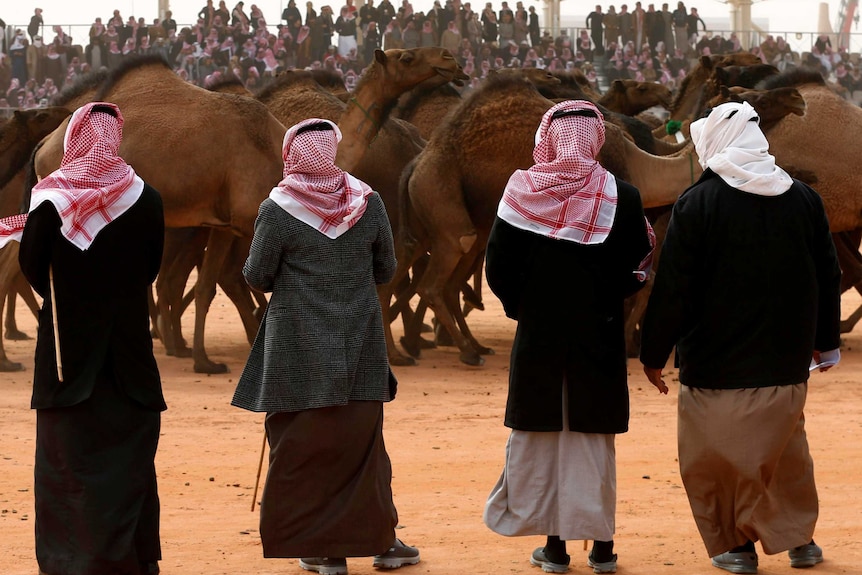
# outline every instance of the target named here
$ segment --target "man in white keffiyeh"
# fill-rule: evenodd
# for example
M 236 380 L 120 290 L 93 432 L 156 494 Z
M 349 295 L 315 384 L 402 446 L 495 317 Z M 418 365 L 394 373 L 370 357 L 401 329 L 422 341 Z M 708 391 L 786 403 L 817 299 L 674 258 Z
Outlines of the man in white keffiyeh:
M 628 401 L 623 313 L 624 298 L 641 288 L 648 272 L 655 238 L 644 216 L 638 191 L 603 168 L 596 159 L 604 141 L 604 123 L 600 111 L 588 101 L 566 101 L 552 107 L 543 117 L 536 134 L 533 167 L 513 173 L 505 189 L 488 242 L 486 270 L 489 285 L 501 301 L 507 316 L 519 322 L 512 351 L 505 425 L 511 428 L 505 467 L 485 506 L 484 520 L 490 529 L 505 536 L 546 535 L 546 545 L 535 550 L 529 561 L 547 572 L 566 572 L 569 562 L 565 540 L 594 540 L 588 563 L 596 573 L 615 572 L 617 555 L 612 551 L 615 526 L 615 434 L 628 430 Z
M 160 194 L 137 177 L 131 167 L 117 155 L 122 137 L 123 116 L 114 104 L 99 102 L 86 105 L 71 116 L 64 141 L 65 151 L 60 168 L 35 185 L 21 238 L 19 260 L 23 273 L 43 299 L 39 320 L 31 407 L 36 409 L 35 504 L 36 557 L 42 573 L 69 575 L 156 574 L 160 558 L 159 507 L 154 461 L 159 438 L 160 412 L 166 409 L 149 329 L 148 294 L 160 266 L 164 236 L 164 217 Z M 62 381 L 59 376 L 57 357 L 62 360 Z
M 788 550 L 791 567 L 810 567 L 824 560 L 822 550 L 812 540 L 818 514 L 818 500 L 803 416 L 809 372 L 828 369 L 839 361 L 840 271 L 822 200 L 813 189 L 794 179 L 776 165 L 753 108 L 746 103 L 726 103 L 691 125 L 691 135 L 705 173 L 676 202 L 664 242 L 661 261 L 642 327 L 641 360 L 648 378 L 662 394 L 668 391 L 661 372 L 674 349 L 679 368 L 679 462 L 681 475 L 696 523 L 713 566 L 734 573 L 757 573 L 756 541 L 767 555 Z

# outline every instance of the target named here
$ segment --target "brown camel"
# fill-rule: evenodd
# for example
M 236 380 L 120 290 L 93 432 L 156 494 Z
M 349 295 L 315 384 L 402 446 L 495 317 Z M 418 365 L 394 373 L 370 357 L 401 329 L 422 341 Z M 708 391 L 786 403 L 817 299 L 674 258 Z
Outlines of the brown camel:
M 33 149 L 40 140 L 55 129 L 71 113 L 65 107 L 48 107 L 26 111 L 16 110 L 11 118 L 0 126 L 0 218 L 20 213 L 24 192 L 25 168 Z M 21 294 L 31 311 L 38 312 L 38 304 L 30 287 L 20 271 L 16 254 L 17 248 L 10 245 L 3 249 L 4 256 L 0 256 L 0 318 L 5 304 L 6 310 L 3 338 L 11 340 L 29 339 L 27 335 L 17 328 L 15 313 L 17 295 Z M 15 371 L 23 369 L 23 365 L 8 360 L 0 338 L 0 371 Z
M 653 82 L 640 82 L 628 79 L 618 80 L 613 81 L 607 92 L 599 99 L 597 103 L 612 111 L 633 117 L 650 108 L 657 106 L 669 109 L 672 99 L 672 93 L 666 86 Z
M 711 108 L 726 102 L 746 102 L 754 107 L 760 118 L 760 127 L 766 133 L 786 116 L 792 114 L 803 117 L 806 109 L 805 100 L 795 87 L 782 87 L 769 90 L 756 90 L 737 86 L 733 87 L 721 86 L 719 94 L 706 103 L 706 109 Z
M 849 277 L 862 278 L 858 253 L 858 233 L 862 225 L 862 174 L 853 169 L 862 163 L 862 152 L 856 144 L 862 125 L 862 109 L 837 95 L 826 84 L 816 70 L 798 69 L 792 72 L 770 77 L 757 88 L 769 89 L 788 86 L 795 87 L 806 101 L 807 109 L 804 117 L 788 116 L 769 130 L 767 137 L 770 143 L 770 152 L 775 155 L 777 163 L 794 176 L 812 185 L 823 200 L 832 232 L 836 234 L 848 233 L 855 235 L 853 240 L 834 236 L 837 247 L 849 240 L 855 248 L 848 250 L 845 245 L 838 250 L 843 271 Z M 860 307 L 842 327 L 842 331 L 851 329 L 862 314 Z M 862 288 L 856 281 L 857 290 Z
M 401 240 L 396 246 L 398 262 L 395 281 L 404 276 L 412 263 L 428 250 L 432 256 L 416 287 L 417 292 L 434 309 L 439 323 L 448 331 L 459 348 L 461 361 L 472 365 L 481 365 L 481 354 L 489 352 L 474 339 L 457 304 L 458 289 L 475 268 L 475 263 L 483 251 L 502 191 L 511 173 L 516 169 L 529 167 L 532 163 L 533 138 L 543 113 L 554 104 L 541 95 L 529 81 L 515 75 L 499 75 L 471 94 L 434 135 L 406 173 L 401 205 L 402 215 Z M 690 147 L 680 156 L 663 158 L 646 154 L 629 141 L 615 125 L 606 122 L 607 138 L 599 159 L 609 170 L 640 188 L 645 206 L 672 204 L 681 192 L 697 178 L 701 171 Z M 410 354 L 417 354 L 419 347 L 418 330 L 414 324 L 402 341 Z
M 120 107 L 126 120 L 120 153 L 140 175 L 160 192 L 164 203 L 166 226 L 173 228 L 211 226 L 250 236 L 259 204 L 280 176 L 282 170 L 281 149 L 284 127 L 263 105 L 249 98 L 228 94 L 212 93 L 182 81 L 160 57 L 143 57 L 124 62 L 101 86 L 94 99 L 114 102 Z M 202 264 L 195 292 L 196 315 L 193 354 L 196 372 L 223 373 L 227 366 L 209 361 L 204 346 L 204 329 L 207 308 L 215 294 L 215 285 L 231 243 L 229 234 L 220 234 L 224 237 L 210 246 Z M 36 174 L 43 176 L 59 166 L 65 129 L 64 124 L 45 140 L 35 159 Z M 231 146 L 212 145 L 227 138 Z
M 332 93 L 337 81 L 329 80 L 319 74 L 296 72 L 283 74 L 256 95 L 257 99 L 268 107 L 274 115 L 287 126 L 310 117 L 320 117 L 336 121 L 344 134 L 337 159 L 341 166 L 367 182 L 380 192 L 388 206 L 393 228 L 398 227 L 395 200 L 400 169 L 392 167 L 405 164 L 421 149 L 422 144 L 412 128 L 403 123 L 386 121 L 386 114 L 392 107 L 395 98 L 415 84 L 438 78 L 443 82 L 465 78 L 461 69 L 449 53 L 436 48 L 379 52 L 374 62 L 363 74 L 347 105 Z M 224 262 L 219 282 L 237 306 L 249 337 L 253 338 L 257 324 L 252 322 L 253 305 L 247 297 L 241 269 L 248 252 L 247 240 L 220 236 L 222 232 L 213 230 L 207 238 L 207 255 L 215 249 L 214 241 L 220 250 L 231 249 L 232 253 Z M 170 317 L 173 328 L 165 331 L 166 335 L 178 332 L 182 303 L 182 287 L 201 252 L 201 236 L 193 236 L 197 242 L 190 238 L 186 249 L 170 254 L 170 267 L 165 270 L 157 286 L 162 317 Z M 183 354 L 181 335 L 170 342 L 175 353 Z M 384 127 L 379 138 L 377 133 L 381 123 Z
M 393 116 L 410 123 L 416 127 L 424 140 L 428 140 L 435 129 L 440 125 L 443 118 L 461 103 L 461 93 L 450 83 L 428 90 L 423 87 L 418 87 L 400 98 L 397 108 L 393 111 Z
M 719 66 L 746 65 L 753 65 L 762 64 L 761 60 L 753 54 L 746 52 L 724 55 L 702 56 L 698 62 L 685 77 L 680 85 L 670 106 L 670 120 L 682 121 L 687 119 L 691 120 L 696 118 L 695 114 L 698 109 L 702 109 L 704 100 L 703 95 L 704 87 L 712 75 L 714 69 Z

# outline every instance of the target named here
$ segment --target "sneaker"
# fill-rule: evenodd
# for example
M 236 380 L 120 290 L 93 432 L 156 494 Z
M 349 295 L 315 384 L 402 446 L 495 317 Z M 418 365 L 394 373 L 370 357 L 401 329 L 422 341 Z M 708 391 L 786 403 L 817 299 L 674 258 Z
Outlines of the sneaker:
M 418 549 L 405 544 L 397 537 L 392 547 L 385 553 L 380 555 L 376 555 L 373 560 L 373 567 L 377 568 L 390 569 L 400 568 L 405 565 L 412 565 L 417 564 L 420 560 L 420 554 Z
M 615 573 L 617 569 L 617 554 L 613 554 L 609 561 L 599 562 L 594 561 L 592 553 L 588 557 L 588 566 L 593 568 L 593 572 L 597 574 L 606 573 Z
M 322 575 L 348 575 L 346 559 L 342 558 L 311 557 L 309 558 L 301 558 L 298 565 L 304 570 L 316 572 Z
M 790 566 L 794 568 L 800 568 L 811 567 L 823 561 L 823 556 L 822 549 L 812 541 L 812 543 L 794 548 L 788 551 L 790 559 Z
M 741 574 L 757 574 L 758 560 L 756 553 L 745 551 L 747 552 L 726 552 L 712 558 L 712 565 L 732 573 Z
M 545 573 L 563 573 L 567 572 L 569 567 L 570 557 L 566 555 L 566 563 L 556 563 L 549 560 L 546 556 L 544 547 L 539 547 L 534 550 L 529 561 L 532 565 L 540 567 Z

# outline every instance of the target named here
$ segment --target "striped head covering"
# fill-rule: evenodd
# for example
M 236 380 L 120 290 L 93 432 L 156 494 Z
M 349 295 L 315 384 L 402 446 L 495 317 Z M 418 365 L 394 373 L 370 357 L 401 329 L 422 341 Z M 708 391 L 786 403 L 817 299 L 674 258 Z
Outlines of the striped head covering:
M 759 125 L 759 118 L 754 108 L 746 102 L 721 104 L 713 109 L 708 116 L 692 123 L 690 127 L 691 138 L 703 169 L 709 168 L 721 177 L 728 185 L 745 192 L 766 196 L 777 196 L 787 191 L 793 183 L 792 178 L 782 169 L 775 164 L 775 157 L 768 153 L 769 144 Z
M 61 233 L 81 251 L 88 249 L 100 231 L 132 206 L 140 197 L 145 184 L 118 154 L 122 136 L 123 116 L 115 104 L 94 101 L 76 110 L 69 121 L 64 140 L 64 154 L 59 168 L 40 181 L 32 190 L 30 212 L 46 200 L 54 205 L 62 221 Z
M 367 206 L 367 198 L 373 190 L 365 183 L 340 169 L 334 163 L 341 132 L 335 124 L 327 120 L 312 118 L 296 124 L 286 132 L 283 143 L 284 177 L 272 190 L 269 197 L 291 215 L 332 239 L 337 238 L 351 228 L 362 216 Z
M 498 208 L 498 216 L 515 227 L 550 237 L 585 244 L 598 244 L 604 242 L 611 230 L 617 206 L 617 189 L 615 179 L 596 159 L 605 139 L 605 128 L 602 114 L 593 103 L 581 100 L 570 100 L 555 105 L 544 114 L 535 137 L 533 157 L 535 164 L 527 170 L 517 170 L 510 177 Z
M 27 218 L 27 214 L 17 214 L 4 218 L 0 219 L 0 248 L 12 241 L 20 241 Z

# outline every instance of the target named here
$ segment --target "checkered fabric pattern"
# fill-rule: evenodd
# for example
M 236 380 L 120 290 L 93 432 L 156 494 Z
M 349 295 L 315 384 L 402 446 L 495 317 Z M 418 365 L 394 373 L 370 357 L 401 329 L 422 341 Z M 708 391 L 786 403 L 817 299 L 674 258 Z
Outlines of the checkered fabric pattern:
M 43 202 L 48 201 L 54 205 L 62 221 L 61 232 L 72 244 L 83 250 L 87 249 L 101 230 L 135 203 L 143 191 L 143 182 L 118 154 L 122 136 L 123 118 L 117 105 L 101 102 L 92 102 L 76 110 L 69 121 L 64 141 L 64 153 L 60 167 L 33 187 L 30 207 L 31 211 Z M 102 113 L 91 113 L 94 106 L 106 106 L 115 110 L 117 117 Z
M 613 223 L 617 200 L 615 179 L 595 160 L 606 138 L 602 113 L 591 102 L 571 100 L 559 103 L 546 112 L 537 131 L 533 157 L 535 165 L 526 170 L 517 170 L 510 178 L 501 201 L 501 209 L 504 205 L 509 209 L 498 214 L 517 227 L 555 238 L 586 244 L 602 243 L 610 232 Z M 552 119 L 555 112 L 568 110 L 593 110 L 598 117 L 570 116 Z M 505 216 L 506 211 L 512 214 L 513 222 Z
M 283 146 L 284 172 L 282 181 L 271 191 L 270 198 L 292 215 L 332 239 L 344 233 L 356 223 L 366 209 L 368 196 L 372 191 L 368 185 L 348 174 L 336 166 L 334 162 L 341 133 L 337 126 L 327 120 L 312 118 L 299 123 L 290 128 L 285 135 Z M 299 131 L 304 127 L 315 124 L 329 124 L 333 130 Z
M 20 241 L 27 218 L 27 214 L 19 214 L 0 219 L 0 248 L 12 241 Z

